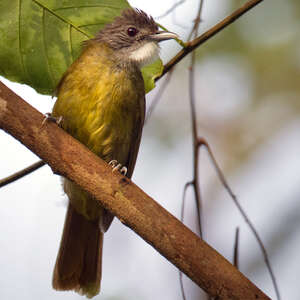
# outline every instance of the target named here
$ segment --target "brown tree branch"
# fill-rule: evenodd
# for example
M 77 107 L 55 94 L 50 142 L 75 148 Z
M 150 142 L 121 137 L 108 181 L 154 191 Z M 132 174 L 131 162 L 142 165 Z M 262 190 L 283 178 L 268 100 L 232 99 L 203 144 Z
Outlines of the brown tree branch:
M 0 188 L 21 178 L 29 174 L 38 169 L 46 164 L 44 161 L 41 160 L 37 162 L 24 169 L 17 172 L 0 180 Z
M 43 115 L 28 104 L 0 82 L 0 128 L 12 135 L 43 160 L 48 163 L 54 173 L 64 176 L 75 182 L 89 193 L 107 209 L 115 215 L 127 226 L 133 230 L 208 293 L 220 299 L 270 299 L 225 259 L 146 194 L 127 178 L 117 173 L 113 173 L 108 165 L 60 128 L 55 123 L 45 123 L 42 127 Z
M 162 77 L 173 67 L 192 51 L 193 51 L 206 41 L 211 38 L 223 29 L 235 21 L 251 9 L 264 0 L 250 0 L 245 4 L 230 15 L 224 19 L 204 33 L 198 37 L 186 43 L 184 48 L 175 55 L 164 67 L 162 74 L 158 77 L 157 77 L 155 81 L 159 80 Z

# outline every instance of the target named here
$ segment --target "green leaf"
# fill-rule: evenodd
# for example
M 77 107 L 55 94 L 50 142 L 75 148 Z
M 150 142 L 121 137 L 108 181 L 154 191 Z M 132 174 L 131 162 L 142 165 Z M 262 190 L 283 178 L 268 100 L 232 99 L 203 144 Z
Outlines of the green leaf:
M 68 67 L 78 56 L 80 52 L 82 42 L 91 38 L 108 23 L 109 23 L 126 8 L 130 7 L 126 0 L 12 0 L 0 0 L 0 74 L 10 80 L 29 85 L 39 92 L 45 94 L 52 94 L 61 77 Z M 148 67 L 144 74 L 145 84 L 147 91 L 154 86 L 153 78 L 159 75 L 151 72 L 157 72 L 158 68 L 154 68 L 149 72 Z
M 142 69 L 143 80 L 144 78 L 145 89 L 146 93 L 147 93 L 152 90 L 155 86 L 155 79 L 161 75 L 163 71 L 163 65 L 161 60 L 159 59 L 152 64 L 144 67 Z

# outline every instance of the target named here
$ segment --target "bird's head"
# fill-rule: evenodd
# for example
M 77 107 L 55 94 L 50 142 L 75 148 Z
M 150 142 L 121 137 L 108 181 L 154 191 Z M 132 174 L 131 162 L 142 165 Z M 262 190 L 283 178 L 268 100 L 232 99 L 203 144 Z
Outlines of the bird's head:
M 165 31 L 159 31 L 158 27 L 153 18 L 149 16 L 144 12 L 133 8 L 124 10 L 121 16 L 115 18 L 113 22 L 102 29 L 97 35 L 95 39 L 96 41 L 105 43 L 114 50 L 120 59 L 134 63 L 141 67 L 152 62 L 158 58 L 159 50 L 158 43 L 165 40 L 178 38 L 178 36 L 173 33 Z

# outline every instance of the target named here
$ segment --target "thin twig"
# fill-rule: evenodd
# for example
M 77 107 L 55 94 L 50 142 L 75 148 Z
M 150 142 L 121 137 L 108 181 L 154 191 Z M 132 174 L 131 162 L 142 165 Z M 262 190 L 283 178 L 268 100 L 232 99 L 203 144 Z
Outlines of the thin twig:
M 277 299 L 280 300 L 281 298 L 277 282 L 269 260 L 268 255 L 261 238 L 260 237 L 252 222 L 250 220 L 246 213 L 240 204 L 236 196 L 233 192 L 226 180 L 226 179 L 222 171 L 217 162 L 209 145 L 203 138 L 199 138 L 198 141 L 199 145 L 204 145 L 208 152 L 209 156 L 212 161 L 214 167 L 221 182 L 225 189 L 228 193 L 236 206 L 255 237 L 258 243 L 263 255 L 264 260 L 270 275 L 273 284 Z
M 182 295 L 182 299 L 185 300 L 186 300 L 186 298 L 184 290 L 183 279 L 183 275 L 181 271 L 179 271 L 179 275 L 180 287 Z
M 172 12 L 179 6 L 185 2 L 185 0 L 181 0 L 177 2 L 164 13 L 161 15 L 155 18 L 156 19 L 158 19 L 162 18 L 166 16 Z
M 190 181 L 191 182 L 187 182 L 184 187 L 183 192 L 182 200 L 181 215 L 180 219 L 182 223 L 184 222 L 184 218 L 185 204 L 185 197 L 188 187 L 192 185 L 194 183 Z M 185 291 L 184 293 L 183 278 L 182 273 L 183 272 L 179 271 L 179 277 L 180 287 L 182 295 L 182 299 L 185 300 L 186 300 Z
M 172 24 L 176 25 L 181 28 L 187 30 L 189 27 L 178 22 L 176 18 L 176 10 L 174 10 L 172 14 Z
M 29 174 L 38 169 L 46 164 L 44 161 L 41 160 L 24 169 L 9 176 L 0 180 L 0 188 L 21 178 Z
M 167 76 L 165 80 L 161 85 L 158 90 L 155 97 L 151 103 L 147 112 L 147 113 L 146 117 L 145 122 L 147 122 L 156 106 L 161 98 L 161 97 L 169 83 L 171 79 L 173 72 L 174 69 L 172 69 L 167 75 Z
M 239 227 L 237 227 L 235 233 L 234 251 L 233 260 L 233 264 L 238 270 L 239 268 L 239 258 L 238 260 L 239 256 Z
M 189 182 L 187 182 L 184 187 L 182 199 L 181 215 L 180 219 L 182 223 L 184 222 L 184 218 L 185 204 L 185 198 L 186 192 L 189 186 L 193 185 L 193 182 L 191 181 Z
M 194 69 L 196 58 L 194 50 L 191 57 L 191 61 L 189 69 L 189 96 L 191 111 L 192 134 L 193 138 L 193 180 L 185 184 L 184 189 L 182 204 L 181 216 L 181 220 L 183 223 L 184 212 L 185 194 L 187 189 L 190 185 L 193 187 L 195 199 L 197 210 L 197 220 L 199 235 L 202 239 L 203 235 L 202 233 L 201 218 L 201 198 L 199 176 L 199 149 L 197 141 L 198 137 L 197 126 L 196 110 L 195 103 L 195 90 L 194 86 L 195 82 Z M 195 20 L 190 34 L 189 39 L 194 35 L 197 36 L 200 22 L 200 18 L 203 6 L 204 0 L 200 0 L 199 6 Z M 181 270 L 179 273 L 180 286 L 183 300 L 186 300 L 185 296 L 183 283 Z
M 199 149 L 197 139 L 198 141 L 197 119 L 196 115 L 195 94 L 195 82 L 194 69 L 196 58 L 196 52 L 194 51 L 191 57 L 191 61 L 189 69 L 189 88 L 191 115 L 192 128 L 193 144 L 193 184 L 196 204 L 197 210 L 198 228 L 201 239 L 203 235 L 202 233 L 201 218 L 201 194 L 200 190 L 199 169 Z M 190 36 L 198 36 L 198 30 L 201 18 L 200 19 L 204 0 L 200 0 L 199 4 L 199 8 L 197 14 Z
M 160 76 L 156 78 L 156 81 L 163 77 L 167 72 L 187 55 L 202 44 L 211 38 L 223 29 L 235 21 L 251 9 L 264 0 L 250 0 L 240 8 L 227 17 L 207 31 L 198 37 L 187 43 L 186 44 L 185 48 L 178 52 L 176 56 L 175 56 L 164 66 L 164 70 Z

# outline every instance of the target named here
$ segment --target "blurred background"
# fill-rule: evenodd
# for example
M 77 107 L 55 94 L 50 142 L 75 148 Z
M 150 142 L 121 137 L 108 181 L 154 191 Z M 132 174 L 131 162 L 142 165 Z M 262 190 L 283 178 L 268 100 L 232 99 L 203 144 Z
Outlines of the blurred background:
M 200 47 L 197 51 L 196 78 L 196 101 L 199 132 L 209 143 L 234 192 L 261 236 L 269 255 L 278 284 L 283 299 L 300 299 L 298 278 L 300 266 L 299 252 L 300 242 L 300 66 L 300 2 L 296 0 L 266 0 L 236 22 Z M 26 177 L 1 189 L 0 226 L 1 230 L 0 247 L 0 299 L 83 299 L 73 292 L 55 292 L 51 286 L 52 273 L 61 236 L 66 208 L 66 198 L 63 194 L 59 177 L 52 174 L 50 168 L 46 166 Z M 145 127 L 133 181 L 175 216 L 180 217 L 183 187 L 186 182 L 192 179 L 192 144 L 190 111 L 188 93 L 188 68 L 191 57 L 187 57 L 178 65 L 166 90 Z M 181 295 L 177 270 L 138 236 L 116 219 L 105 237 L 104 249 L 102 291 L 95 299 L 111 300 L 150 299 L 181 300 Z M 203 228 L 205 240 L 228 259 L 232 261 L 235 228 L 240 225 L 240 270 L 270 297 L 275 299 L 274 289 L 256 241 L 219 181 L 204 150 L 200 160 L 201 190 L 203 197 Z M 0 136 L 1 153 L 0 166 L 0 179 L 35 162 L 38 158 L 14 139 L 1 131 Z M 186 0 L 172 13 L 158 21 L 172 31 L 177 32 L 185 40 L 189 33 L 198 8 L 198 0 Z M 229 0 L 204 0 L 200 33 L 206 30 L 247 1 Z M 0 78 L 6 84 L 43 113 L 50 112 L 55 99 L 36 94 L 32 89 Z M 132 6 L 137 7 L 156 17 L 163 15 L 176 1 L 136 1 L 129 1 Z M 185 222 L 193 231 L 196 227 L 196 211 L 193 194 L 190 189 L 187 194 Z M 205 299 L 200 289 L 184 276 L 184 283 L 187 299 Z M 165 63 L 181 49 L 173 40 L 162 44 L 161 55 Z M 147 95 L 147 104 L 151 103 L 157 92 L 157 88 Z M 163 84 L 164 78 L 157 85 Z

